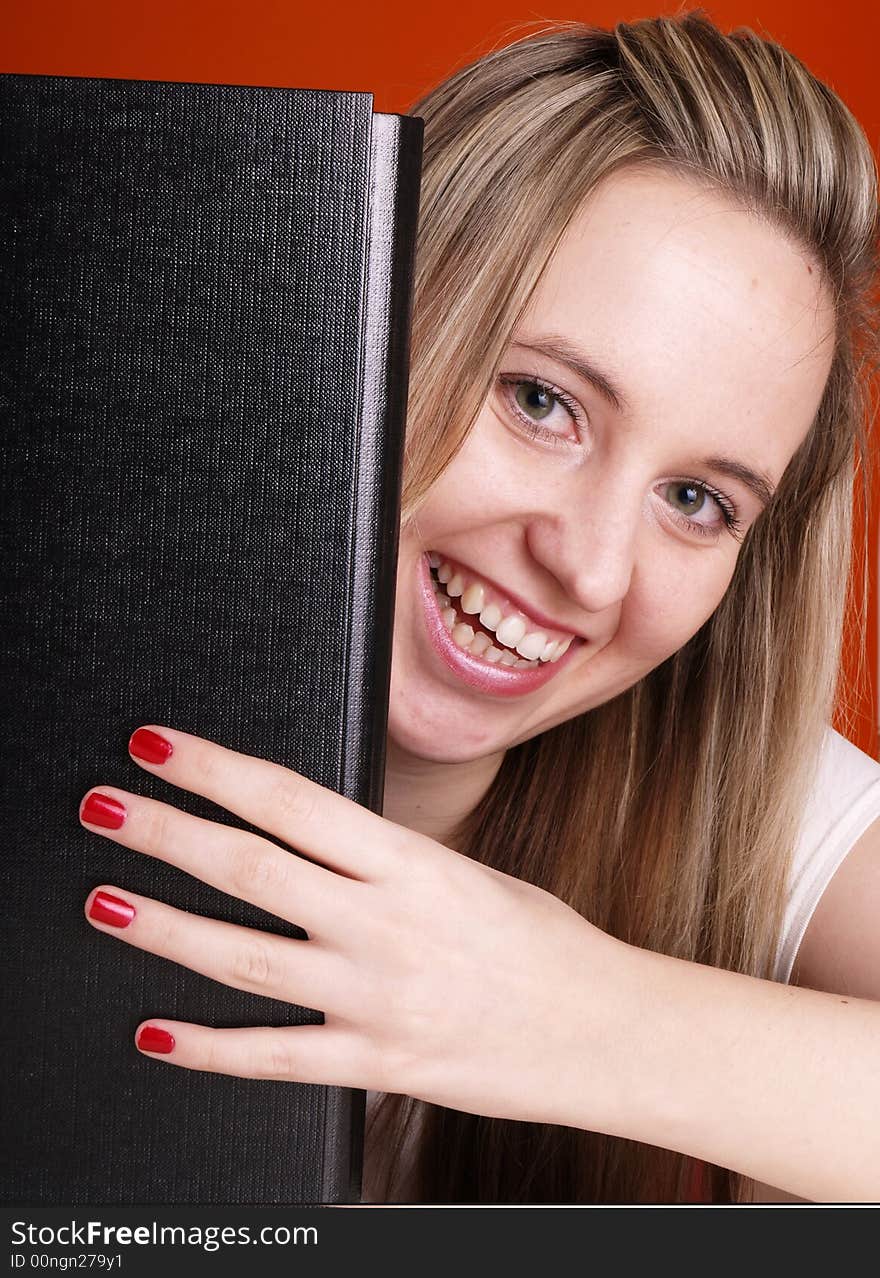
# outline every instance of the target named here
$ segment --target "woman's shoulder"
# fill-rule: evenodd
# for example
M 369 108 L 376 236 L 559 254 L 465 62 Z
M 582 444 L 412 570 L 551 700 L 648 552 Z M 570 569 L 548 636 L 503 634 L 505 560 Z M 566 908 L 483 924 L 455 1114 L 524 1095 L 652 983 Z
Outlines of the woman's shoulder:
M 789 872 L 787 905 L 776 965 L 776 979 L 788 982 L 797 952 L 818 903 L 843 860 L 869 826 L 880 817 L 880 763 L 829 725 L 822 745 L 815 778 L 805 811 Z

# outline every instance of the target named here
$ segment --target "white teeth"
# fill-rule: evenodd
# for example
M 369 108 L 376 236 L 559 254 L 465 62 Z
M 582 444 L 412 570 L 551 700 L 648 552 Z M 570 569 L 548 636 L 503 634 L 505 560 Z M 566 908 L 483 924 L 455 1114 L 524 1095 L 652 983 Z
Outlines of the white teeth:
M 481 585 L 474 583 L 469 586 L 464 592 L 461 597 L 461 608 L 464 613 L 469 614 L 479 614 L 483 608 L 485 597 L 485 590 Z
M 504 619 L 496 629 L 496 637 L 498 641 L 511 648 L 516 646 L 526 633 L 526 623 L 519 617 L 513 616 Z
M 441 613 L 447 608 L 452 607 L 451 600 L 432 577 L 432 586 L 435 596 L 438 608 Z
M 472 627 L 463 623 L 456 624 L 452 631 L 452 636 L 453 642 L 462 649 L 468 649 L 474 638 L 474 631 Z
M 463 576 L 437 554 L 432 551 L 428 557 L 433 571 L 432 581 L 440 614 L 458 646 L 494 663 L 534 668 L 541 662 L 555 663 L 566 653 L 573 640 L 573 636 L 553 641 L 542 631 L 527 632 L 527 624 L 520 615 L 504 617 L 499 606 L 493 602 L 485 604 L 486 588 L 477 581 L 472 581 L 466 588 Z M 488 635 L 478 632 L 460 620 L 460 614 L 477 615 L 484 629 L 493 632 L 500 647 L 492 645 Z M 445 593 L 438 582 L 447 587 Z
M 532 632 L 525 635 L 515 646 L 520 656 L 528 660 L 535 660 L 540 658 L 546 646 L 548 639 L 547 635 L 541 632 Z
M 554 655 L 550 659 L 551 663 L 554 663 L 560 659 L 567 651 L 572 641 L 572 637 L 570 636 L 565 640 L 560 642 Z
M 480 621 L 483 626 L 492 631 L 496 630 L 502 619 L 502 614 L 500 608 L 492 602 L 480 612 Z

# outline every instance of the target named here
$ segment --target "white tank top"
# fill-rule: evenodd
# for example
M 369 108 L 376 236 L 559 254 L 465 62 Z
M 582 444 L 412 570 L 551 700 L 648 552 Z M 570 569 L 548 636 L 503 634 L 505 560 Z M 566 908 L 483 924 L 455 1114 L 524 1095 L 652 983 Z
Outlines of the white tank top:
M 776 959 L 773 980 L 788 983 L 795 958 L 810 919 L 825 889 L 848 852 L 871 823 L 880 816 L 880 764 L 829 726 L 820 755 L 815 785 L 805 813 L 789 876 L 788 897 Z M 367 1106 L 370 1111 L 381 1093 L 367 1091 Z M 367 1185 L 361 1202 L 372 1202 Z M 410 1141 L 407 1151 L 411 1157 L 414 1152 L 414 1142 Z
M 829 726 L 821 752 L 815 785 L 806 810 L 789 877 L 787 905 L 774 970 L 774 979 L 788 984 L 796 955 L 808 924 L 824 891 L 846 855 L 871 823 L 880 816 L 880 764 Z

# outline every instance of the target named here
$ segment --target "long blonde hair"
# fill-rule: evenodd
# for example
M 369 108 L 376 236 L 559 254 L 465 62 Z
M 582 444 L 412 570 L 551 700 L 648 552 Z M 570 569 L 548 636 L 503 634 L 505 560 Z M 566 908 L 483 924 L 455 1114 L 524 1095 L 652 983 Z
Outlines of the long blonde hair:
M 452 75 L 410 108 L 426 123 L 402 522 L 412 521 L 430 487 L 462 443 L 496 377 L 504 347 L 568 222 L 601 179 L 626 166 L 655 164 L 723 193 L 788 238 L 817 263 L 838 312 L 836 353 L 816 419 L 767 509 L 746 535 L 731 584 L 716 612 L 684 647 L 624 694 L 507 751 L 493 785 L 456 831 L 457 850 L 553 892 L 599 927 L 633 945 L 753 975 L 771 977 L 781 924 L 787 872 L 823 737 L 835 707 L 852 537 L 853 475 L 865 477 L 871 392 L 880 343 L 874 284 L 877 278 L 877 174 L 870 147 L 847 107 L 790 52 L 742 27 L 726 36 L 701 10 L 604 29 L 562 22 L 508 43 Z M 694 1162 L 681 1154 L 597 1133 L 473 1116 L 400 1096 L 386 1096 L 367 1135 L 379 1150 L 381 1194 L 393 1198 L 400 1170 L 397 1156 L 409 1121 L 423 1120 L 413 1202 L 672 1202 L 686 1199 Z M 713 1198 L 727 1202 L 747 1196 L 750 1181 L 713 1168 Z

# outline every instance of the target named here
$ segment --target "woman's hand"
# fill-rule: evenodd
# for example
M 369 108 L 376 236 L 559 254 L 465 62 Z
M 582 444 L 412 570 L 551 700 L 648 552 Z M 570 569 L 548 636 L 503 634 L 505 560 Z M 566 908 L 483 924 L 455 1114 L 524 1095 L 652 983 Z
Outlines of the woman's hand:
M 128 747 L 143 768 L 183 789 L 205 796 L 317 862 L 308 861 L 252 833 L 191 816 L 165 803 L 106 786 L 89 793 L 80 810 L 82 824 L 132 849 L 150 855 L 306 930 L 309 940 L 292 939 L 188 913 L 115 885 L 101 885 L 86 898 L 86 917 L 99 930 L 237 988 L 324 1012 L 325 1024 L 274 1028 L 216 1028 L 152 1017 L 135 1035 L 138 1048 L 182 1067 L 235 1075 L 396 1092 L 486 1116 L 583 1125 L 586 1090 L 601 1100 L 610 1012 L 619 1000 L 614 978 L 628 950 L 543 890 L 473 861 L 279 765 L 244 755 L 184 732 L 154 727 L 137 729 Z

